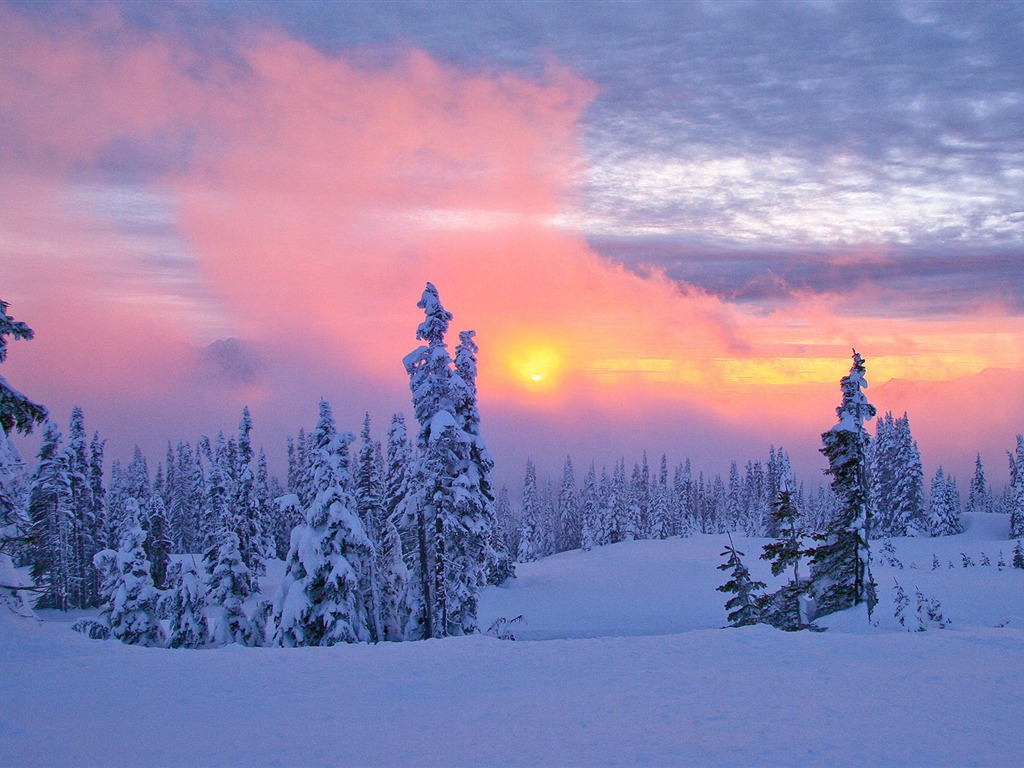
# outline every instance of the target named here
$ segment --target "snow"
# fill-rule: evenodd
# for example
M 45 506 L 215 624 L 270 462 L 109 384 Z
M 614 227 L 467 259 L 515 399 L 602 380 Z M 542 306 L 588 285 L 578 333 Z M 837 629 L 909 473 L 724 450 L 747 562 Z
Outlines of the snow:
M 764 626 L 725 630 L 724 595 L 716 591 L 725 536 L 622 543 L 584 552 L 569 552 L 517 567 L 520 579 L 482 594 L 481 623 L 523 614 L 515 643 L 482 636 L 416 642 L 287 649 L 232 646 L 200 651 L 145 648 L 88 639 L 71 631 L 64 615 L 42 611 L 43 622 L 0 617 L 0 765 L 420 765 L 742 765 L 919 766 L 1021 764 L 1019 730 L 1024 712 L 1024 570 L 996 568 L 999 548 L 1008 562 L 1012 552 L 1007 516 L 974 515 L 965 533 L 953 537 L 892 540 L 903 569 L 874 562 L 873 571 L 879 586 L 878 627 L 871 627 L 862 611 L 831 616 L 825 633 L 783 633 Z M 914 588 L 939 601 L 952 626 L 944 630 L 904 632 L 893 617 L 893 576 L 913 600 Z M 756 558 L 764 539 L 735 538 L 753 577 L 773 584 L 767 563 Z M 262 589 L 271 595 L 284 566 L 272 561 Z M 977 562 L 984 551 L 994 565 L 963 568 L 961 551 Z M 944 567 L 931 571 L 933 553 Z

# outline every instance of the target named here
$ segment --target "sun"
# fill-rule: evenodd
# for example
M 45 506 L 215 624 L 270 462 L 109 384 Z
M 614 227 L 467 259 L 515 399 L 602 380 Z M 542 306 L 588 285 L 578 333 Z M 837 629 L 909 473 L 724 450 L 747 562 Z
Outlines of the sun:
M 563 356 L 553 345 L 542 342 L 531 342 L 516 344 L 507 354 L 506 358 L 507 369 L 513 381 L 518 382 L 519 386 L 536 391 L 555 389 L 561 373 L 566 365 Z

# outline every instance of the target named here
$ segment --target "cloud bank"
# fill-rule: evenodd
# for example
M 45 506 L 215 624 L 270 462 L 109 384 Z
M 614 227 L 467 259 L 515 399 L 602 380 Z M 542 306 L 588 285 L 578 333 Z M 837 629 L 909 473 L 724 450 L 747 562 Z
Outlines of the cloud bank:
M 729 141 L 709 155 L 697 144 L 674 165 L 614 153 L 587 121 L 609 109 L 608 86 L 549 56 L 539 69 L 465 66 L 405 44 L 376 57 L 359 48 L 317 46 L 270 27 L 242 24 L 196 38 L 180 28 L 133 23 L 130 10 L 93 5 L 56 19 L 0 6 L 5 43 L 0 59 L 0 231 L 9 302 L 37 329 L 38 340 L 11 356 L 29 390 L 57 406 L 80 402 L 130 439 L 144 430 L 160 439 L 233 426 L 230 408 L 249 402 L 273 433 L 293 432 L 311 419 L 316 396 L 328 396 L 354 425 L 365 407 L 380 421 L 407 402 L 401 358 L 415 343 L 416 301 L 427 279 L 436 283 L 458 326 L 479 331 L 485 416 L 493 416 L 491 442 L 516 464 L 531 452 L 571 450 L 581 456 L 599 438 L 625 453 L 674 441 L 716 459 L 753 434 L 758 442 L 810 443 L 827 424 L 851 344 L 877 363 L 875 379 L 966 376 L 996 365 L 1021 369 L 1024 328 L 1014 308 L 988 300 L 967 319 L 876 316 L 877 287 L 901 255 L 886 244 L 828 253 L 825 262 L 789 257 L 780 242 L 859 239 L 856 227 L 822 238 L 804 218 L 813 197 L 822 198 L 826 220 L 851 202 L 830 187 L 805 187 L 789 199 L 762 199 L 765 190 L 808 175 L 808 160 L 733 161 Z M 708 283 L 706 248 L 684 253 L 659 222 L 675 220 L 696 243 L 717 232 L 744 242 L 741 218 L 756 232 L 777 228 L 778 280 L 737 257 L 732 291 Z M 261 362 L 244 376 L 209 376 L 209 344 L 235 337 Z M 635 248 L 642 232 L 668 238 L 670 253 Z M 847 187 L 864 157 L 841 170 Z M 900 242 L 892 222 L 874 230 Z M 599 241 L 596 222 L 613 230 Z

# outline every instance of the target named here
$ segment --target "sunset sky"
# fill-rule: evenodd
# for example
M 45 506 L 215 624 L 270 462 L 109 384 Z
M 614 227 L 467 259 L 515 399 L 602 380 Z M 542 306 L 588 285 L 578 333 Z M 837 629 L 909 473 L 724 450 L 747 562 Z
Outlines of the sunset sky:
M 457 329 L 477 330 L 483 433 L 498 462 L 498 481 L 517 486 L 528 455 L 553 477 L 567 452 L 580 464 L 667 453 L 708 473 L 727 473 L 729 459 L 765 458 L 771 443 L 787 447 L 803 480 L 818 483 L 820 433 L 831 426 L 853 346 L 867 359 L 870 398 L 881 410 L 908 411 L 929 474 L 941 461 L 966 485 L 978 450 L 998 487 L 1006 480 L 1006 451 L 1024 428 L 1024 3 L 488 2 L 0 4 L 0 298 L 37 332 L 35 341 L 13 343 L 2 374 L 66 423 L 72 404 L 84 406 L 87 427 L 109 438 L 108 457 L 126 459 L 137 441 L 155 464 L 167 442 L 234 429 L 246 403 L 277 473 L 283 473 L 285 437 L 313 424 L 319 397 L 330 399 L 342 427 L 356 432 L 367 409 L 381 439 L 393 411 L 412 413 L 402 357 L 416 346 L 417 303 L 426 281 L 435 283 Z

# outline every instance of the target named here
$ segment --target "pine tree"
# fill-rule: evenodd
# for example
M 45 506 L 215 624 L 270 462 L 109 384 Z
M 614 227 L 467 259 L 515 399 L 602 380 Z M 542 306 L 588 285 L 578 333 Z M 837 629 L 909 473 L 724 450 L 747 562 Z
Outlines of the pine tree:
M 372 550 L 356 511 L 348 467 L 348 447 L 354 436 L 350 433 L 337 433 L 330 405 L 321 400 L 319 417 L 313 437 L 311 463 L 315 496 L 306 511 L 305 523 L 293 529 L 285 574 L 277 592 L 273 607 L 275 632 L 273 644 L 287 647 L 328 645 L 366 641 L 369 637 L 363 592 L 365 582 L 365 567 Z
M 598 539 L 601 527 L 600 516 L 601 507 L 595 465 L 591 461 L 584 483 L 581 502 L 581 550 L 588 551 L 601 543 Z
M 871 534 L 873 538 L 882 538 L 906 535 L 906 522 L 899 513 L 896 502 L 897 447 L 897 441 L 895 421 L 890 411 L 877 420 L 875 438 L 869 447 L 871 513 L 872 517 Z
M 566 551 L 580 548 L 582 529 L 580 517 L 579 501 L 577 495 L 574 470 L 571 458 L 566 456 L 563 468 L 562 479 L 558 499 L 558 524 L 556 546 L 556 551 Z
M 406 595 L 408 587 L 409 573 L 403 558 L 401 537 L 391 518 L 385 518 L 380 532 L 377 556 L 379 580 L 378 589 L 380 633 L 380 639 L 393 642 L 403 640 L 405 627 L 408 621 Z
M 1011 480 L 1010 485 L 1010 538 L 1021 539 L 1024 535 L 1024 435 L 1019 434 L 1016 438 L 1016 454 L 1009 454 Z
M 67 462 L 70 497 L 69 522 L 73 553 L 73 560 L 71 564 L 71 607 L 78 608 L 93 607 L 97 602 L 98 583 L 95 569 L 92 564 L 93 556 L 104 547 L 99 546 L 97 524 L 90 480 L 89 456 L 82 409 L 76 406 L 72 410 L 67 451 Z
M 165 600 L 170 618 L 168 638 L 168 648 L 199 648 L 205 646 L 209 632 L 206 620 L 206 599 L 204 587 L 193 560 L 189 559 L 173 563 L 168 572 L 168 594 Z
M 745 555 L 735 548 L 730 534 L 728 547 L 720 555 L 728 558 L 726 562 L 717 566 L 719 570 L 731 571 L 729 580 L 716 590 L 734 595 L 725 604 L 731 627 L 739 627 L 759 623 L 761 619 L 760 601 L 756 591 L 767 586 L 762 582 L 753 580 L 741 559 Z
M 793 482 L 788 457 L 783 457 L 778 484 L 778 497 L 774 505 L 770 529 L 778 531 L 776 539 L 763 547 L 761 559 L 770 561 L 773 575 L 778 576 L 792 567 L 792 579 L 780 589 L 762 600 L 762 616 L 764 621 L 778 628 L 789 630 L 801 629 L 806 626 L 801 614 L 799 601 L 804 589 L 799 572 L 800 561 L 809 552 L 803 548 L 799 523 L 800 516 L 793 497 Z
M 104 592 L 109 593 L 109 604 L 102 610 L 108 620 L 112 636 L 125 643 L 152 646 L 162 646 L 165 640 L 162 626 L 157 617 L 157 604 L 159 596 L 153 585 L 150 575 L 150 564 L 145 555 L 144 542 L 146 535 L 141 526 L 139 505 L 130 497 L 126 503 L 127 520 L 116 555 L 109 557 L 109 553 L 101 552 L 96 557 L 97 564 L 109 563 Z
M 92 516 L 94 523 L 94 543 L 98 551 L 106 547 L 107 525 L 106 503 L 107 491 L 104 485 L 104 455 L 106 440 L 100 440 L 98 432 L 94 432 L 89 447 L 89 463 L 88 472 L 90 491 L 90 498 L 93 506 L 92 511 Z M 98 604 L 99 597 L 98 590 L 94 604 Z
M 223 531 L 235 529 L 230 503 L 232 497 L 227 444 L 223 433 L 219 433 L 213 445 L 205 438 L 200 444 L 209 464 L 209 470 L 206 475 L 205 503 L 201 514 L 202 548 L 205 553 L 218 546 L 220 542 L 218 538 Z
M 441 304 L 436 288 L 428 283 L 417 306 L 424 310 L 425 318 L 417 329 L 417 339 L 426 343 L 405 356 L 404 363 L 409 376 L 415 414 L 418 423 L 417 458 L 409 494 L 404 501 L 403 520 L 414 521 L 414 555 L 408 559 L 411 575 L 408 592 L 410 624 L 406 632 L 409 639 L 465 634 L 478 631 L 476 616 L 478 591 L 483 582 L 501 571 L 494 559 L 493 501 L 487 476 L 492 462 L 479 435 L 475 398 L 475 345 L 472 332 L 463 333 L 455 362 L 448 353 L 445 338 L 452 316 Z
M 666 456 L 662 453 L 658 476 L 654 483 L 651 496 L 652 512 L 652 520 L 651 537 L 655 539 L 664 539 L 671 535 L 673 517 L 671 491 L 668 481 L 668 465 Z
M 1018 569 L 1024 569 L 1024 547 L 1021 540 L 1018 540 L 1013 551 L 1012 566 Z
M 959 507 L 959 495 L 956 489 L 955 481 L 951 476 L 947 478 L 941 465 L 932 480 L 928 515 L 929 531 L 932 536 L 946 536 L 959 534 L 963 531 L 963 527 Z
M 476 607 L 476 586 L 498 585 L 515 576 L 513 557 L 498 534 L 495 498 L 491 477 L 494 461 L 482 437 L 477 399 L 478 347 L 475 341 L 475 330 L 460 331 L 454 363 L 455 371 L 452 381 L 455 396 L 455 415 L 462 432 L 463 457 L 455 483 L 457 491 L 457 516 L 466 530 L 460 547 L 463 563 L 460 567 L 470 595 L 461 611 L 464 616 L 472 615 L 471 624 L 475 626 Z
M 355 497 L 356 511 L 371 545 L 371 550 L 367 565 L 367 582 L 369 589 L 363 593 L 364 609 L 368 618 L 368 627 L 371 642 L 377 642 L 383 639 L 384 633 L 381 624 L 379 586 L 382 579 L 378 572 L 377 553 L 386 518 L 383 506 L 383 468 L 380 461 L 379 445 L 372 440 L 371 433 L 370 414 L 365 412 L 356 464 Z
M 611 478 L 609 492 L 606 497 L 604 518 L 605 524 L 605 533 L 601 538 L 612 544 L 635 539 L 635 530 L 630 521 L 628 492 L 625 465 L 625 460 L 621 458 L 616 465 Z
M 535 561 L 550 553 L 545 553 L 544 523 L 538 494 L 535 464 L 531 460 L 527 460 L 523 491 L 523 498 L 521 508 L 521 522 L 517 560 L 523 563 Z
M 180 485 L 175 499 L 172 514 L 181 520 L 182 538 L 182 551 L 192 553 L 202 552 L 205 536 L 204 523 L 206 478 L 203 467 L 201 451 L 197 448 L 194 452 L 189 443 L 179 443 L 176 449 L 176 460 Z
M 253 424 L 249 408 L 245 405 L 238 427 L 238 434 L 233 460 L 229 459 L 229 465 L 231 469 L 233 498 L 229 515 L 233 522 L 232 528 L 239 538 L 239 552 L 252 580 L 251 589 L 258 592 L 258 578 L 265 573 L 263 545 L 264 537 L 261 512 L 256 490 L 256 478 L 252 467 L 254 456 L 251 437 Z
M 253 629 L 244 610 L 244 603 L 251 595 L 251 577 L 242 557 L 237 532 L 224 528 L 216 538 L 218 542 L 204 555 L 205 587 L 209 639 L 215 645 L 238 643 L 244 645 L 252 644 Z
M 275 529 L 278 524 L 276 507 L 273 500 L 284 493 L 275 492 L 271 485 L 277 481 L 272 479 L 269 473 L 267 457 L 262 446 L 258 452 L 255 488 L 255 502 L 256 514 L 259 521 L 258 530 L 259 539 L 255 544 L 255 550 L 261 563 L 268 557 L 276 557 Z M 265 574 L 265 562 L 262 567 Z
M 951 520 L 951 527 L 958 533 L 964 532 L 965 528 L 962 511 L 962 505 L 961 498 L 956 478 L 952 474 L 948 474 L 946 482 L 946 505 L 950 512 Z
M 793 569 L 793 582 L 800 583 L 799 563 L 805 553 L 802 546 L 799 524 L 800 515 L 794 501 L 793 482 L 786 460 L 787 470 L 780 479 L 778 497 L 773 507 L 771 529 L 778 531 L 776 541 L 764 546 L 761 559 L 770 561 L 772 574 L 776 576 L 780 575 L 789 568 Z
M 725 516 L 729 530 L 741 531 L 749 536 L 756 536 L 756 529 L 749 525 L 742 506 L 742 490 L 737 461 L 731 461 L 726 497 Z
M 12 429 L 23 434 L 30 434 L 35 426 L 43 424 L 48 419 L 48 413 L 45 407 L 31 400 L 10 385 L 4 377 L 0 375 L 0 426 L 5 436 L 10 435 Z M 0 363 L 6 362 L 8 338 L 30 340 L 34 338 L 34 331 L 24 322 L 14 320 L 7 312 L 9 302 L 0 300 Z
M 686 459 L 684 463 L 677 466 L 674 474 L 673 483 L 678 505 L 673 534 L 683 536 L 691 536 L 697 529 L 695 506 L 695 491 L 690 460 Z
M 18 615 L 30 616 L 31 612 L 22 592 L 15 587 L 24 583 L 17 578 L 13 556 L 22 551 L 30 540 L 31 528 L 25 509 L 27 487 L 26 472 L 23 460 L 15 447 L 4 433 L 0 430 L 0 610 L 9 610 Z
M 519 544 L 519 524 L 512 507 L 507 487 L 501 486 L 496 501 L 496 519 L 499 534 L 503 540 L 506 551 L 511 552 L 518 552 Z
M 867 386 L 864 361 L 854 350 L 851 372 L 841 380 L 842 402 L 837 408 L 838 423 L 822 435 L 823 447 L 821 451 L 829 461 L 828 473 L 832 478 L 831 486 L 839 502 L 838 513 L 826 532 L 818 537 L 822 543 L 813 550 L 809 590 L 815 602 L 815 616 L 821 616 L 866 602 L 869 616 L 877 600 L 870 570 L 869 525 L 869 493 L 867 455 L 869 437 L 863 423 L 874 417 L 876 410 L 867 400 L 864 390 Z
M 986 479 L 980 453 L 976 455 L 975 471 L 970 484 L 967 508 L 967 512 L 972 514 L 983 513 L 989 513 L 993 511 L 992 492 Z
M 162 589 L 165 585 L 172 547 L 172 543 L 168 534 L 167 516 L 163 498 L 160 494 L 154 494 L 152 499 L 147 538 L 150 543 L 148 550 L 151 566 L 151 574 L 155 588 Z
M 903 587 L 894 578 L 894 616 L 902 627 L 908 631 L 925 631 L 925 628 L 919 616 L 916 612 L 912 614 L 910 612 L 911 602 Z
M 62 436 L 58 427 L 51 421 L 45 425 L 36 468 L 30 486 L 28 513 L 31 521 L 33 544 L 30 552 L 31 575 L 40 593 L 36 608 L 53 608 L 66 611 L 72 607 L 74 598 L 73 570 L 76 559 L 74 540 L 71 482 L 68 455 L 61 447 Z

